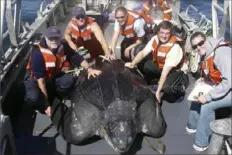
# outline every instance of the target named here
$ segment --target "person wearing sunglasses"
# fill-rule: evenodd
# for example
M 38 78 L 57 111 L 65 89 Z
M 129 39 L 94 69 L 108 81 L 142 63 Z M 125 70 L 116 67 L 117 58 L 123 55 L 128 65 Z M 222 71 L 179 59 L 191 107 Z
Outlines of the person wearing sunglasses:
M 89 51 L 92 61 L 96 60 L 96 58 L 100 55 L 105 55 L 107 58 L 114 59 L 114 55 L 112 55 L 109 49 L 108 44 L 105 39 L 102 31 L 99 25 L 95 22 L 94 18 L 88 17 L 86 15 L 84 8 L 77 6 L 72 11 L 72 16 L 73 16 L 66 29 L 64 35 L 65 39 L 73 50 L 78 51 L 78 47 L 83 47 Z
M 137 51 L 137 48 L 141 48 L 139 47 L 144 45 L 143 44 L 145 33 L 144 27 L 146 23 L 145 22 L 145 21 L 140 15 L 135 13 L 136 12 L 128 11 L 125 7 L 121 6 L 115 10 L 115 16 L 116 20 L 115 22 L 114 33 L 112 37 L 111 45 L 111 49 L 114 54 L 116 51 L 116 47 L 118 39 L 120 34 L 124 36 L 124 38 L 122 42 L 121 43 L 121 59 L 125 61 L 126 62 L 131 61 L 133 54 L 132 56 L 133 51 Z
M 183 100 L 183 97 L 188 84 L 188 78 L 186 74 L 182 70 L 184 62 L 184 53 L 181 47 L 178 43 L 177 37 L 173 35 L 173 26 L 171 22 L 164 20 L 158 25 L 157 30 L 158 31 L 157 35 L 153 36 L 146 46 L 136 56 L 133 61 L 125 64 L 126 67 L 133 68 L 142 63 L 141 71 L 144 75 L 145 79 L 150 86 L 155 84 L 156 90 L 156 97 L 158 102 L 161 103 L 161 99 L 163 92 L 167 98 L 169 102 L 174 102 Z M 147 59 L 148 58 L 151 54 L 151 58 Z M 157 87 L 157 81 L 159 82 Z
M 68 96 L 72 89 L 74 84 L 75 84 L 76 78 L 69 74 L 64 73 L 71 69 L 71 63 L 73 67 L 80 66 L 87 70 L 88 74 L 88 77 L 92 76 L 94 77 L 100 74 L 102 72 L 91 68 L 88 63 L 84 58 L 74 51 L 66 44 L 62 40 L 62 36 L 60 30 L 56 26 L 52 26 L 48 28 L 38 44 L 33 45 L 33 48 L 28 63 L 26 67 L 26 73 L 24 81 L 25 91 L 25 101 L 33 110 L 37 110 L 50 116 L 51 114 L 51 104 L 56 94 L 62 97 Z
M 232 107 L 232 103 L 231 80 L 232 80 L 231 61 L 232 54 L 231 43 L 227 42 L 222 38 L 218 39 L 212 38 L 206 39 L 206 36 L 201 32 L 195 32 L 190 36 L 190 41 L 193 51 L 198 53 L 201 57 L 200 68 L 201 75 L 203 80 L 208 83 L 213 83 L 214 88 L 205 94 L 200 94 L 198 97 L 198 102 L 192 102 L 191 106 L 188 120 L 186 128 L 187 133 L 191 134 L 195 133 L 195 142 L 192 147 L 197 151 L 204 151 L 208 148 L 209 144 L 210 137 L 212 133 L 210 126 L 210 122 L 215 121 L 215 112 L 217 109 L 229 107 L 230 108 Z

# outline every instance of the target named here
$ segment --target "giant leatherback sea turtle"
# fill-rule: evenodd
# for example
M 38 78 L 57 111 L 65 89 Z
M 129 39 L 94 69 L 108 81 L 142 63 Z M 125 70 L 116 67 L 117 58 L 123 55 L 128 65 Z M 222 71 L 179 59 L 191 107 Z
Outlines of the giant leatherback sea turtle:
M 97 77 L 88 80 L 85 76 L 80 75 L 74 89 L 71 99 L 72 106 L 68 108 L 64 104 L 54 105 L 52 107 L 52 118 L 53 124 L 57 127 L 58 131 L 64 138 L 68 142 L 72 144 L 79 144 L 95 135 L 99 135 L 100 137 L 105 139 L 108 144 L 118 153 L 123 153 L 127 151 L 135 140 L 137 133 L 143 133 L 154 138 L 162 137 L 166 131 L 166 124 L 160 107 L 156 102 L 154 93 L 146 87 L 145 82 L 141 76 L 129 69 L 124 67 L 124 62 L 121 60 L 113 60 L 109 62 L 104 62 L 100 65 L 97 66 L 103 73 Z

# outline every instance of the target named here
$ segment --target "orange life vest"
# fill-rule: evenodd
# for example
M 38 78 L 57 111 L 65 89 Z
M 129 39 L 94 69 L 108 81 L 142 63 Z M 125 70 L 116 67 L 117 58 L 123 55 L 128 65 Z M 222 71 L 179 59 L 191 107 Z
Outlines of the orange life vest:
M 160 6 L 163 12 L 163 20 L 171 20 L 172 18 L 172 8 L 170 8 L 170 7 L 166 1 L 167 0 L 157 0 L 157 5 Z M 143 5 L 142 9 L 141 9 L 143 13 L 148 15 L 151 8 L 152 7 L 149 7 L 147 3 Z
M 128 18 L 127 20 L 124 28 L 120 27 L 120 33 L 126 37 L 127 38 L 133 38 L 133 39 L 137 38 L 136 32 L 134 30 L 134 23 L 137 19 L 141 17 L 140 15 L 131 11 L 128 11 Z
M 49 80 L 54 76 L 54 74 L 61 71 L 63 67 L 70 67 L 70 62 L 66 60 L 66 56 L 64 52 L 64 48 L 61 44 L 57 52 L 57 55 L 55 56 L 50 49 L 42 47 L 39 43 L 37 46 L 38 46 L 42 54 L 45 64 L 46 71 L 46 75 L 45 78 Z M 30 71 L 30 76 L 33 78 L 35 78 L 32 71 L 31 70 L 31 58 L 30 56 L 28 63 L 26 67 L 26 69 Z
M 82 37 L 84 41 L 90 40 L 92 39 L 91 24 L 96 21 L 94 20 L 96 19 L 89 17 L 88 16 L 86 26 L 81 30 L 80 31 L 77 25 L 77 22 L 75 18 L 72 18 L 72 22 L 71 20 L 72 24 L 71 33 L 72 38 L 77 39 L 80 37 L 81 39 Z
M 88 17 L 87 20 L 86 26 L 80 30 L 79 29 L 77 25 L 76 20 L 74 17 L 72 20 L 72 24 L 71 35 L 74 43 L 79 47 L 83 46 L 83 47 L 87 49 L 90 54 L 92 61 L 93 61 L 100 55 L 104 54 L 104 50 L 103 50 L 101 45 L 94 34 L 93 32 L 92 34 L 91 27 L 92 23 L 95 22 L 95 19 L 91 17 Z
M 142 17 L 146 23 L 150 24 L 154 24 L 153 18 L 148 14 L 137 12 L 139 11 L 132 10 L 128 10 L 128 12 L 131 12 L 136 14 Z
M 148 15 L 149 15 L 150 9 L 146 4 L 143 4 L 142 8 L 141 9 L 142 13 Z
M 219 43 L 216 47 L 213 54 L 203 62 L 201 69 L 202 69 L 204 75 L 213 81 L 214 83 L 219 84 L 222 80 L 220 71 L 217 69 L 214 63 L 214 57 L 216 49 L 222 46 L 231 46 L 231 43 L 224 41 L 223 41 Z
M 157 35 L 156 35 L 152 45 L 153 57 L 153 61 L 157 64 L 160 69 L 163 69 L 165 62 L 166 57 L 169 52 L 174 45 L 175 43 L 176 45 L 177 40 L 175 36 L 171 36 L 171 37 L 167 43 L 159 45 L 159 41 Z M 173 70 L 177 70 L 180 69 L 183 63 L 185 58 L 184 54 L 183 52 L 183 57 L 179 64 L 175 67 L 174 66 Z

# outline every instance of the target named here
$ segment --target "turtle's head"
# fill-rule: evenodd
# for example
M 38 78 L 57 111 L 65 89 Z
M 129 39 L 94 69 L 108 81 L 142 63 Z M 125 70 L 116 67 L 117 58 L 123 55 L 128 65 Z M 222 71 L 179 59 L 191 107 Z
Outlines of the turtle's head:
M 117 100 L 110 105 L 106 111 L 105 116 L 106 120 L 105 125 L 105 131 L 106 135 L 104 137 L 109 145 L 111 145 L 116 152 L 123 153 L 129 150 L 129 149 L 133 142 L 135 138 L 137 133 L 136 122 L 136 116 L 135 118 L 136 112 L 136 104 L 133 103 L 128 101 Z
M 122 121 L 117 121 L 109 122 L 106 128 L 106 130 L 109 140 L 108 138 L 108 142 L 110 142 L 114 150 L 120 153 L 124 153 L 124 152 L 128 151 L 128 150 L 132 144 L 136 136 L 135 125 L 132 121 L 122 120 L 124 121 L 120 120 Z

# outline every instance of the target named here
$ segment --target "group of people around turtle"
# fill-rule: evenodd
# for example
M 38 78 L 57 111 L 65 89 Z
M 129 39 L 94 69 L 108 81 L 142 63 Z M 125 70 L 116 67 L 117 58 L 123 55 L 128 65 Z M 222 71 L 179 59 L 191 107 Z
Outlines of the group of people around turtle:
M 186 36 L 178 32 L 173 25 L 171 21 L 172 17 L 172 9 L 165 0 L 147 0 L 140 10 L 131 10 L 121 6 L 115 10 L 115 19 L 114 32 L 112 36 L 111 49 L 110 49 L 101 29 L 94 18 L 87 16 L 85 10 L 81 7 L 75 7 L 72 11 L 72 18 L 64 32 L 64 40 L 59 29 L 54 26 L 48 28 L 40 42 L 34 46 L 33 50 L 26 68 L 27 70 L 24 82 L 26 94 L 25 99 L 28 104 L 35 109 L 42 109 L 47 115 L 51 116 L 51 104 L 55 95 L 66 97 L 71 91 L 77 79 L 70 74 L 66 74 L 72 67 L 81 66 L 87 71 L 88 77 L 92 76 L 94 77 L 99 75 L 102 71 L 91 68 L 89 64 L 78 52 L 78 48 L 83 47 L 88 50 L 92 61 L 95 61 L 99 55 L 104 55 L 109 59 L 116 59 L 116 47 L 119 36 L 123 34 L 124 38 L 121 44 L 121 59 L 125 61 L 125 66 L 129 68 L 138 68 L 144 76 L 147 83 L 152 86 L 156 96 L 157 102 L 161 104 L 163 99 L 172 99 L 174 102 L 183 100 L 188 83 L 187 67 L 187 60 L 184 48 Z M 195 133 L 195 141 L 193 148 L 198 151 L 205 151 L 209 144 L 211 132 L 209 125 L 211 121 L 215 120 L 215 110 L 219 108 L 232 106 L 231 101 L 231 44 L 221 39 L 207 39 L 205 35 L 201 32 L 194 32 L 190 38 L 190 43 L 193 51 L 198 53 L 201 57 L 201 61 L 199 68 L 203 80 L 209 80 L 214 82 L 215 86 L 209 93 L 198 96 L 198 101 L 192 103 L 186 129 L 187 133 Z M 155 6 L 159 6 L 163 12 L 163 19 L 157 26 L 150 12 Z

